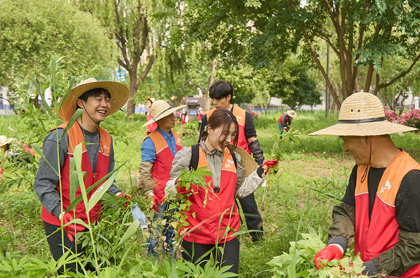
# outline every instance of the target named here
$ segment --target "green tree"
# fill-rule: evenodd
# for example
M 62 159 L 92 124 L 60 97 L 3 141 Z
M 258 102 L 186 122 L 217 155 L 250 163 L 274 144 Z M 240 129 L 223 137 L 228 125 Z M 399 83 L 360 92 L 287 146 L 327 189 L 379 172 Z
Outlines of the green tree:
M 108 36 L 115 40 L 119 53 L 117 58 L 118 64 L 128 72 L 130 93 L 130 98 L 127 105 L 127 117 L 131 116 L 134 112 L 136 95 L 139 87 L 151 69 L 159 52 L 164 44 L 167 33 L 171 26 L 171 22 L 176 16 L 177 9 L 173 6 L 174 2 L 128 0 L 124 1 L 118 0 L 106 0 L 102 1 L 92 0 L 73 0 L 81 10 L 88 11 L 97 16 L 103 25 L 109 30 Z
M 40 72 L 48 72 L 51 56 L 62 57 L 65 62 L 62 72 L 66 76 L 82 74 L 95 67 L 109 68 L 111 64 L 112 53 L 111 48 L 112 43 L 106 35 L 106 31 L 90 14 L 80 11 L 65 0 L 47 0 L 43 1 L 29 0 L 0 0 L 0 84 L 11 89 L 13 85 L 21 80 L 29 80 Z
M 273 83 L 271 95 L 277 97 L 282 98 L 282 102 L 287 105 L 293 109 L 297 109 L 303 105 L 314 106 L 321 103 L 321 92 L 317 90 L 317 86 L 315 81 L 310 78 L 307 73 L 309 69 L 302 67 L 298 67 L 300 68 L 293 69 L 290 74 L 291 78 L 287 79 L 285 78 L 277 80 Z
M 245 1 L 223 0 L 214 2 L 210 0 L 188 1 L 191 12 L 190 30 L 209 34 L 222 26 L 227 26 L 226 32 L 237 32 L 235 38 L 241 37 L 243 40 L 230 41 L 225 39 L 225 43 L 219 43 L 224 50 L 246 44 L 251 46 L 252 50 L 250 59 L 255 66 L 264 67 L 273 60 L 284 59 L 292 52 L 296 52 L 301 45 L 305 48 L 301 58 L 308 61 L 310 57 L 321 72 L 337 105 L 340 106 L 340 101 L 320 59 L 325 54 L 320 52 L 320 46 L 319 39 L 325 41 L 338 58 L 343 99 L 362 88 L 357 87 L 360 67 L 368 67 L 364 78 L 364 91 L 372 90 L 376 95 L 380 89 L 390 86 L 410 72 L 420 58 L 420 30 L 418 22 L 420 21 L 420 2 L 415 0 L 402 1 L 386 0 L 376 1 L 370 0 L 360 1 L 342 0 L 338 1 L 328 0 L 311 0 L 303 1 L 297 0 L 265 1 L 251 0 Z M 382 77 L 382 64 L 388 59 L 392 60 L 398 55 L 410 61 L 396 74 L 386 79 Z M 254 34 L 250 40 L 245 40 L 250 34 Z M 243 32 L 238 32 L 238 27 L 242 27 Z M 222 39 L 214 36 L 214 41 Z

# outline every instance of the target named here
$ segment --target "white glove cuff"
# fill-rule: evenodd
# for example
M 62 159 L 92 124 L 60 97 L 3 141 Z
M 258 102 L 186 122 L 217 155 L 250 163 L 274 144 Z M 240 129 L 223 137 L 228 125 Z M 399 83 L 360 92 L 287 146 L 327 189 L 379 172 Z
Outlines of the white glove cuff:
M 327 246 L 332 246 L 333 245 L 338 247 L 342 253 L 343 255 L 344 253 L 344 251 L 342 247 L 338 244 L 330 244 Z

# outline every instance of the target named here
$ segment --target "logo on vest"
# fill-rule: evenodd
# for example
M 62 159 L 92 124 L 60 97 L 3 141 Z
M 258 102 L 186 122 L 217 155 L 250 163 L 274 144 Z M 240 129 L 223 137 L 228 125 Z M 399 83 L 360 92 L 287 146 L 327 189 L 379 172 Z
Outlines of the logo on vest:
M 380 193 L 385 193 L 385 190 L 390 190 L 392 186 L 391 185 L 389 181 L 387 180 L 384 187 L 381 187 L 381 189 Z
M 105 145 L 103 145 L 103 149 L 105 150 L 110 148 Z
M 237 120 L 239 120 L 243 117 L 238 116 L 236 116 Z
M 225 165 L 226 168 L 230 168 L 234 162 L 235 161 L 233 161 L 229 159 L 227 159 L 228 164 L 227 162 Z
M 177 143 L 181 143 L 181 138 L 177 138 Z

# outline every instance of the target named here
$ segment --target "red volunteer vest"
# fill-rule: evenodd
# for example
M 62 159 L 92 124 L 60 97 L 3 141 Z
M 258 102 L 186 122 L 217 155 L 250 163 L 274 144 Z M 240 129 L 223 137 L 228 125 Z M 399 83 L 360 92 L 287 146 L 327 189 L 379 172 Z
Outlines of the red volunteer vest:
M 158 123 L 154 122 L 150 124 L 149 124 L 147 128 L 147 134 L 152 132 L 153 131 L 157 129 L 157 124 Z M 153 115 L 152 117 L 151 112 L 150 109 L 147 113 L 147 121 L 151 120 L 152 118 L 153 120 Z
M 84 185 L 86 189 L 108 174 L 110 147 L 111 149 L 111 137 L 107 131 L 99 127 L 98 128 L 100 135 L 100 143 L 96 167 L 96 173 L 93 174 L 86 147 L 82 145 L 82 171 L 86 173 L 84 179 Z M 64 211 L 70 206 L 70 184 L 69 171 L 74 169 L 70 169 L 70 158 L 73 157 L 74 150 L 77 145 L 85 141 L 83 133 L 80 126 L 75 122 L 68 132 L 68 152 L 61 170 L 62 199 Z M 61 226 L 61 221 L 46 210 L 44 206 L 42 208 L 41 218 L 46 222 L 53 225 Z M 76 217 L 88 223 L 85 206 L 82 200 L 75 208 L 75 213 Z M 99 219 L 99 211 L 101 207 L 98 202 L 89 213 L 90 221 L 93 222 Z M 97 189 L 101 186 L 101 184 L 87 194 L 88 200 L 92 196 Z M 80 186 L 76 192 L 76 199 L 81 193 Z M 68 123 L 64 123 L 57 128 L 64 129 Z M 60 194 L 60 185 L 59 184 L 56 189 Z
M 287 114 L 285 113 L 281 116 L 280 117 L 278 121 L 278 123 L 282 124 L 284 115 L 286 115 L 285 124 L 286 125 L 291 122 L 292 119 L 291 118 L 287 118 Z
M 403 178 L 411 170 L 416 169 L 420 169 L 420 165 L 405 152 L 403 151 L 396 155 L 386 169 L 383 174 L 378 187 L 372 211 L 370 223 L 369 222 L 369 199 L 367 178 L 362 184 L 360 180 L 367 166 L 367 165 L 358 166 L 355 194 L 355 253 L 360 254 L 362 261 L 368 261 L 391 248 L 399 241 L 398 236 L 400 231 L 398 227 L 399 225 L 395 217 L 395 200 Z M 420 265 L 416 265 L 404 273 L 401 277 L 406 278 L 420 277 Z
M 229 150 L 226 148 L 223 154 L 223 162 L 222 166 L 219 193 L 215 193 L 212 184 L 212 177 L 206 177 L 206 181 L 208 192 L 201 187 L 197 191 L 197 187 L 192 186 L 192 190 L 196 193 L 190 195 L 189 200 L 191 204 L 189 211 L 184 211 L 187 217 L 186 221 L 190 224 L 187 227 L 181 226 L 178 233 L 183 236 L 183 240 L 201 244 L 216 244 L 216 242 L 220 244 L 227 242 L 235 238 L 232 234 L 239 230 L 240 223 L 240 219 L 235 202 L 234 203 L 237 179 L 235 165 Z M 205 152 L 200 148 L 197 168 L 208 166 Z M 182 194 L 191 192 L 191 190 L 186 190 L 178 186 L 178 192 Z M 225 233 L 229 226 L 229 231 L 226 235 Z M 207 201 L 206 205 L 203 204 L 206 199 Z
M 154 144 L 156 151 L 156 159 L 153 165 L 151 175 L 157 184 L 154 188 L 153 191 L 154 196 L 153 197 L 154 202 L 160 205 L 163 201 L 165 194 L 164 190 L 166 186 L 166 184 L 170 179 L 170 172 L 174 156 L 164 138 L 157 129 L 146 137 L 151 138 Z M 182 143 L 181 139 L 177 133 L 173 131 L 171 131 L 175 139 L 177 153 L 182 147 Z
M 246 115 L 246 111 L 242 109 L 235 105 L 233 105 L 233 107 L 232 114 L 236 117 L 239 127 L 238 142 L 238 146 L 242 148 L 248 152 L 250 154 L 251 154 L 251 150 L 249 149 L 248 142 L 245 136 L 245 129 Z M 207 121 L 215 110 L 217 109 L 215 108 L 211 109 L 206 115 Z

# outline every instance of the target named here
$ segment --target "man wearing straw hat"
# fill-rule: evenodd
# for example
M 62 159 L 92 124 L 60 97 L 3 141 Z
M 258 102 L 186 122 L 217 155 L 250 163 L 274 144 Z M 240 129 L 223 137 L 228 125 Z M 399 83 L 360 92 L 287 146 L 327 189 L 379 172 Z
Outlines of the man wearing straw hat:
M 200 131 L 200 136 L 207 125 L 207 122 L 209 118 L 216 109 L 228 109 L 236 118 L 239 125 L 238 146 L 246 150 L 250 154 L 252 153 L 254 159 L 259 165 L 263 165 L 264 159 L 263 151 L 258 140 L 252 116 L 244 110 L 239 107 L 232 104 L 231 102 L 233 98 L 233 89 L 230 83 L 223 80 L 219 80 L 212 85 L 209 90 L 209 95 L 213 102 L 214 108 L 206 113 L 206 115 L 202 117 L 202 123 Z M 257 242 L 261 240 L 263 235 L 263 227 L 262 218 L 258 210 L 258 207 L 256 203 L 254 193 L 253 193 L 244 198 L 238 199 L 240 203 L 245 216 L 246 223 L 249 230 L 259 230 L 259 232 L 254 232 L 250 233 L 253 242 Z
M 139 166 L 140 180 L 147 181 L 153 181 L 153 191 L 149 191 L 153 198 L 155 213 L 153 219 L 153 223 L 158 219 L 166 219 L 167 222 L 162 233 L 165 237 L 164 251 L 168 250 L 170 253 L 174 253 L 173 244 L 175 234 L 173 228 L 169 222 L 170 215 L 166 213 L 168 207 L 168 203 L 164 201 L 165 192 L 164 191 L 166 184 L 170 177 L 169 173 L 171 169 L 172 162 L 176 154 L 182 147 L 182 141 L 178 134 L 171 129 L 175 126 L 175 121 L 174 112 L 185 107 L 185 105 L 173 108 L 165 100 L 159 100 L 154 102 L 151 108 L 152 119 L 142 126 L 150 125 L 153 121 L 157 123 L 157 128 L 145 138 L 141 146 L 141 150 L 142 160 Z M 160 227 L 156 233 L 152 233 L 150 238 L 147 241 L 147 249 L 148 255 L 158 256 L 158 249 L 157 245 L 159 239 Z
M 58 111 L 59 115 L 65 122 L 47 136 L 43 145 L 43 153 L 47 161 L 41 158 L 38 171 L 34 183 L 34 188 L 42 205 L 41 217 L 45 223 L 45 229 L 52 254 L 56 262 L 62 255 L 62 238 L 61 233 L 52 234 L 62 226 L 74 219 L 73 212 L 77 218 L 88 223 L 86 211 L 83 202 L 79 203 L 74 210 L 64 213 L 70 204 L 70 161 L 76 146 L 83 142 L 88 144 L 83 145 L 82 162 L 82 171 L 86 173 L 84 180 L 87 189 L 114 169 L 114 154 L 112 136 L 98 125 L 108 116 L 118 111 L 126 102 L 129 96 L 129 91 L 126 86 L 117 82 L 107 81 L 97 81 L 92 78 L 88 78 L 72 89 L 67 97 L 62 99 L 62 104 Z M 67 234 L 64 238 L 64 246 L 74 252 L 82 250 L 81 245 L 74 242 L 75 230 L 74 223 L 63 228 Z M 82 117 L 77 119 L 67 132 L 59 141 L 58 151 L 57 142 L 78 108 L 83 110 Z M 89 214 L 90 221 L 95 222 L 99 216 L 100 205 L 96 204 Z M 108 190 L 120 196 L 121 191 L 113 184 Z M 76 263 L 65 266 L 71 271 L 75 271 Z M 84 231 L 84 226 L 76 225 L 77 232 Z M 87 194 L 89 199 L 100 185 Z M 76 197 L 82 193 L 79 187 L 76 193 Z M 58 272 L 63 271 L 63 266 Z M 60 172 L 60 177 L 56 174 Z
M 333 223 L 329 230 L 329 240 L 327 246 L 318 252 L 314 260 L 318 269 L 329 261 L 335 259 L 341 259 L 345 250 L 354 239 L 356 254 L 360 254 L 366 268 L 362 273 L 370 276 L 379 273 L 385 273 L 390 276 L 411 277 L 419 277 L 420 267 L 420 165 L 405 152 L 395 146 L 389 134 L 412 131 L 417 129 L 388 122 L 385 117 L 382 103 L 377 97 L 371 94 L 362 92 L 353 94 L 344 101 L 341 107 L 338 124 L 316 132 L 309 135 L 339 135 L 343 141 L 343 150 L 351 154 L 356 163 L 351 173 L 346 193 L 341 204 L 333 208 Z

